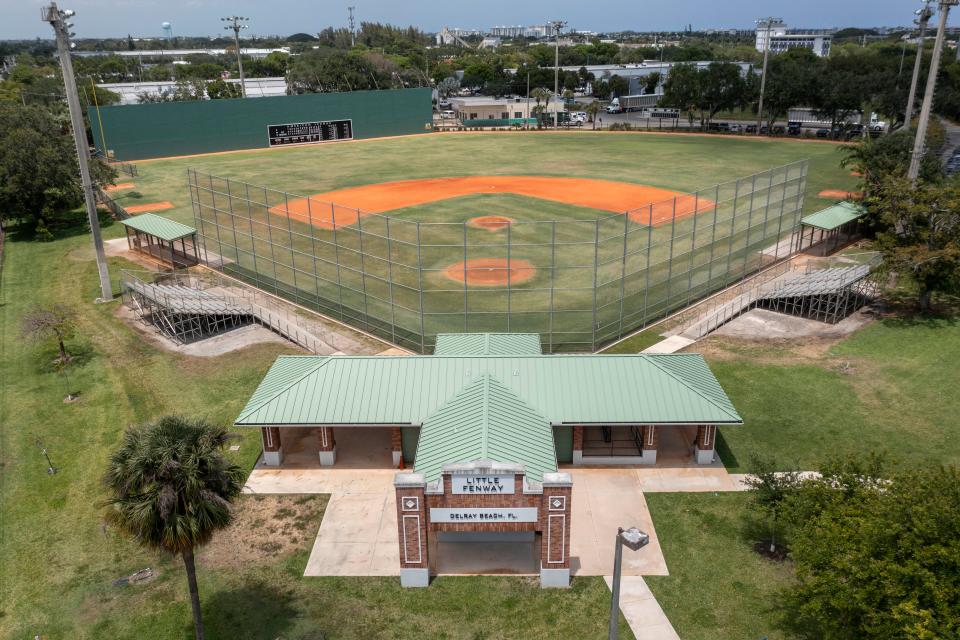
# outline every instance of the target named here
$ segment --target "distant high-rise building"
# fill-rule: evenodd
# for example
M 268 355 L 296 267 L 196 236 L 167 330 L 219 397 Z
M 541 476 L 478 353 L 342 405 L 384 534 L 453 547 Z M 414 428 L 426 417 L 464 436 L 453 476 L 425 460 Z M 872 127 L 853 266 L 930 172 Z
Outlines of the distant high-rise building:
M 829 56 L 834 30 L 826 29 L 790 29 L 783 21 L 775 20 L 768 24 L 764 22 L 759 23 L 756 32 L 756 50 L 763 52 L 769 41 L 769 49 L 772 54 L 781 53 L 793 48 L 804 48 L 809 49 L 818 56 L 823 57 Z

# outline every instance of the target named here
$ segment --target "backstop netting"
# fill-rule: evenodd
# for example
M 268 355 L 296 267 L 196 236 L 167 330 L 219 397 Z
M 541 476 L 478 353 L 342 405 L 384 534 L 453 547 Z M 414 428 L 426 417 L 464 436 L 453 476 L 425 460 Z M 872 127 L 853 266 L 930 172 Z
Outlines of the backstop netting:
M 358 211 L 335 204 L 190 170 L 188 181 L 204 261 L 210 266 L 257 287 L 418 352 L 431 353 L 438 332 L 534 332 L 540 334 L 545 351 L 593 351 L 791 254 L 791 239 L 801 217 L 808 162 L 800 161 L 664 201 L 631 208 L 627 202 L 623 212 L 586 220 L 543 220 L 532 212 L 533 221 L 515 221 L 494 232 L 462 222 L 426 222 Z M 502 286 L 471 284 L 465 265 L 462 278 L 455 272 L 467 261 L 497 259 L 515 272 Z M 307 217 L 284 215 L 289 202 L 307 200 Z M 312 224 L 313 216 L 335 221 L 332 225 Z

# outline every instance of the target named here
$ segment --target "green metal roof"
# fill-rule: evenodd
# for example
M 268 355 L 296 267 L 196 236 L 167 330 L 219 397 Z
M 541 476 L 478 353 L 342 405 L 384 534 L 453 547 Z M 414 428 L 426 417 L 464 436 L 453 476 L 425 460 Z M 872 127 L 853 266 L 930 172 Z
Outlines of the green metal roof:
M 802 225 L 809 226 L 829 231 L 836 229 L 845 224 L 855 220 L 864 214 L 865 210 L 863 206 L 859 204 L 843 201 L 804 217 L 800 220 Z
M 539 334 L 531 333 L 465 333 L 463 334 L 438 334 L 433 355 L 521 355 L 542 354 Z
M 542 482 L 543 474 L 557 470 L 552 428 L 548 420 L 533 409 L 509 388 L 488 374 L 484 374 L 464 387 L 423 423 L 418 442 L 414 471 L 423 474 L 428 483 L 439 478 L 444 465 L 485 460 L 503 463 L 522 463 L 528 481 Z
M 196 229 L 192 227 L 152 213 L 145 213 L 120 222 L 128 227 L 153 236 L 165 241 L 173 241 L 196 233 Z
M 676 423 L 699 424 L 742 423 L 740 417 L 699 354 L 638 354 L 628 355 L 409 356 L 405 357 L 356 356 L 281 356 L 275 362 L 235 422 L 239 426 L 284 425 L 347 425 L 351 424 L 422 425 L 452 397 L 474 381 L 490 375 L 552 424 L 653 424 Z

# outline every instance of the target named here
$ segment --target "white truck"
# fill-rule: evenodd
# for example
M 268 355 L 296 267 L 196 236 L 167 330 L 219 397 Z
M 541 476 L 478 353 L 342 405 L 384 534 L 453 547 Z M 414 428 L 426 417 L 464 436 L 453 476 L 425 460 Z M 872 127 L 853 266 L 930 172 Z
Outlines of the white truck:
M 606 108 L 607 113 L 615 113 L 639 111 L 645 108 L 654 108 L 663 96 L 658 93 L 651 93 L 649 94 L 632 95 L 615 97 Z

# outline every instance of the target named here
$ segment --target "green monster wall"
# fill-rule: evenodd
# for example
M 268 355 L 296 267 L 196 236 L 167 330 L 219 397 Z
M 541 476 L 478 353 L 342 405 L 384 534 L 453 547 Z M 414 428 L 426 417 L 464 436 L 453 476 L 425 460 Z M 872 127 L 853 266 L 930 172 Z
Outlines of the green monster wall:
M 116 160 L 130 160 L 268 147 L 267 125 L 345 119 L 353 120 L 353 135 L 355 139 L 424 133 L 430 130 L 432 119 L 431 89 L 427 88 L 312 94 L 256 98 L 157 103 L 101 107 L 98 114 L 95 107 L 90 107 L 89 116 L 97 148 L 104 152 L 103 140 Z

